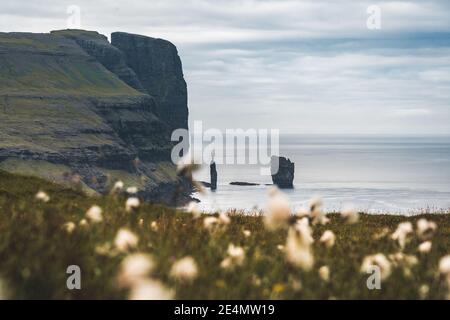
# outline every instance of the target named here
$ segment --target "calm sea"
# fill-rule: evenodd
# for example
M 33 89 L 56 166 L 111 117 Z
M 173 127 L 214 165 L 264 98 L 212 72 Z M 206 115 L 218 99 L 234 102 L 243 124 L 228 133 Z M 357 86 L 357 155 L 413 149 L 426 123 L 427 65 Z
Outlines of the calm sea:
M 329 136 L 285 135 L 280 137 L 280 155 L 288 157 L 295 163 L 295 189 L 285 191 L 292 203 L 294 209 L 306 205 L 311 197 L 320 196 L 324 201 L 327 211 L 335 211 L 350 203 L 361 210 L 372 213 L 397 213 L 410 214 L 425 211 L 447 211 L 450 207 L 450 136 L 432 137 L 344 136 Z M 250 210 L 256 207 L 264 208 L 267 198 L 267 184 L 271 183 L 271 177 L 260 175 L 259 166 L 249 165 L 218 165 L 218 190 L 213 193 L 209 192 L 205 195 L 195 194 L 194 196 L 201 200 L 200 207 L 207 211 L 234 208 Z M 204 167 L 195 175 L 198 180 L 209 181 L 209 167 Z M 233 181 L 240 181 L 260 183 L 260 186 L 233 186 L 228 184 Z

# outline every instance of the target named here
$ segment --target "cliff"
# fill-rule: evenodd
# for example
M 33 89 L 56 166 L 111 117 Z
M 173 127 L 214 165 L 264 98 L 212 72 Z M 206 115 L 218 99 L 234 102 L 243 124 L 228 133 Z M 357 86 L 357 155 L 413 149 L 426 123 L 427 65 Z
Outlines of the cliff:
M 120 32 L 116 32 L 111 34 L 111 44 L 119 49 L 124 53 L 127 64 L 133 69 L 136 74 L 146 93 L 150 94 L 156 99 L 157 112 L 161 119 L 169 124 L 171 130 L 178 128 L 188 128 L 188 123 L 187 92 L 186 83 L 183 76 L 182 65 L 176 47 L 171 43 L 165 40 Z
M 152 75 L 153 81 L 160 83 L 154 97 L 149 87 L 144 86 L 123 52 L 109 43 L 105 37 L 95 32 L 76 30 L 66 30 L 43 34 L 21 33 L 0 33 L 0 168 L 11 172 L 31 174 L 62 183 L 78 180 L 82 188 L 89 192 L 106 192 L 115 180 L 123 180 L 126 185 L 139 186 L 141 198 L 170 203 L 180 182 L 175 173 L 175 168 L 170 159 L 171 144 L 170 139 L 171 130 L 180 122 L 187 123 L 187 112 L 177 115 L 175 122 L 159 116 L 161 107 L 159 95 L 161 91 L 169 93 L 183 77 L 181 69 L 177 69 L 176 82 L 173 86 L 165 74 Z M 165 57 L 152 52 L 139 54 L 139 59 L 165 64 Z M 179 105 L 164 104 L 175 113 Z M 168 66 L 175 57 L 168 57 Z M 167 96 L 164 101 L 172 101 Z M 183 106 L 187 111 L 187 103 Z

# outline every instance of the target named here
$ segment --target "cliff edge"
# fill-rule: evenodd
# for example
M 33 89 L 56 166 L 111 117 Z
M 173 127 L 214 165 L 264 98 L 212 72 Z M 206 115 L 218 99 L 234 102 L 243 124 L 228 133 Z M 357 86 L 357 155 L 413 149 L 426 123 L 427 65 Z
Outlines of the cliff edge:
M 106 37 L 96 32 L 77 30 L 63 30 L 44 34 L 22 33 L 0 33 L 0 168 L 12 172 L 34 175 L 65 184 L 78 183 L 85 191 L 95 193 L 106 193 L 115 181 L 122 180 L 126 185 L 140 187 L 139 197 L 151 201 L 171 203 L 184 182 L 179 180 L 170 159 L 172 144 L 170 140 L 171 130 L 180 127 L 187 128 L 187 94 L 180 61 L 175 69 L 166 72 L 156 69 L 158 65 L 174 65 L 176 47 L 170 44 L 172 55 L 163 54 L 159 51 L 146 50 L 131 58 L 130 53 L 135 47 L 131 44 L 129 49 L 122 43 L 120 49 L 109 43 Z M 134 69 L 141 65 L 151 65 L 155 68 Z M 177 89 L 180 83 L 185 85 L 181 91 Z M 176 90 L 176 97 L 170 97 Z M 164 115 L 174 114 L 171 118 Z M 169 42 L 163 40 L 167 47 Z

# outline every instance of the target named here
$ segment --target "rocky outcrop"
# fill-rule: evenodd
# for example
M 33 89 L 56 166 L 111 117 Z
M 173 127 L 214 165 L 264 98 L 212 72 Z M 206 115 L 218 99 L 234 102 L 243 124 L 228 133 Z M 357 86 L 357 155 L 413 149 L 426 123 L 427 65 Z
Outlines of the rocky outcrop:
M 63 181 L 67 175 L 79 177 L 84 187 L 94 192 L 106 193 L 115 180 L 123 180 L 125 184 L 140 187 L 139 196 L 145 199 L 173 204 L 174 199 L 183 199 L 189 186 L 177 177 L 174 164 L 169 160 L 172 144 L 170 140 L 171 128 L 176 125 L 158 117 L 158 102 L 143 86 L 135 72 L 128 65 L 124 53 L 110 44 L 105 37 L 97 33 L 78 30 L 66 30 L 43 34 L 21 33 L 0 33 L 0 169 L 17 172 L 25 172 L 57 181 Z M 160 75 L 160 89 L 168 93 L 174 85 L 164 75 Z M 164 64 L 164 57 L 149 52 L 140 58 L 155 59 Z M 187 122 L 187 112 L 178 121 Z M 167 64 L 173 63 L 169 56 Z M 157 81 L 158 75 L 152 78 Z
M 116 32 L 111 34 L 111 44 L 125 54 L 126 63 L 136 74 L 139 80 L 146 92 L 155 98 L 157 107 L 157 113 L 160 118 L 168 124 L 171 130 L 179 128 L 188 128 L 187 89 L 183 74 L 181 61 L 176 48 L 173 44 L 165 40 L 138 35 L 120 32 Z
M 56 31 L 52 31 L 51 34 L 62 36 L 73 40 L 87 53 L 94 58 L 110 71 L 118 76 L 120 79 L 133 88 L 142 92 L 147 93 L 143 87 L 135 73 L 126 63 L 125 56 L 120 50 L 109 43 L 107 37 L 94 31 L 66 30 L 60 30 Z
M 288 159 L 284 157 L 272 156 L 271 161 L 272 182 L 280 188 L 288 189 L 293 187 L 294 174 L 295 168 L 295 164 Z
M 213 191 L 217 189 L 217 171 L 216 164 L 215 162 L 211 162 L 210 167 L 210 187 Z

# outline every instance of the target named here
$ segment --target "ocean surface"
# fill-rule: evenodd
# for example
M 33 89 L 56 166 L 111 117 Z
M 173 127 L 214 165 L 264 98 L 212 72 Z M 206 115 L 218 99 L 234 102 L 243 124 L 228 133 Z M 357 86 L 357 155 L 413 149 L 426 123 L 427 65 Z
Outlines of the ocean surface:
M 309 199 L 315 196 L 321 196 L 327 211 L 337 211 L 347 205 L 352 205 L 360 210 L 370 213 L 412 214 L 421 212 L 450 211 L 450 136 L 406 137 L 374 136 L 282 135 L 280 139 L 280 155 L 290 158 L 295 164 L 294 190 L 284 190 L 291 201 L 294 210 L 306 205 Z M 201 201 L 199 205 L 204 211 L 225 210 L 231 208 L 250 210 L 257 208 L 263 209 L 267 201 L 267 193 L 272 177 L 260 175 L 260 165 L 247 165 L 218 165 L 218 191 L 193 195 Z M 204 166 L 194 177 L 202 181 L 209 181 L 209 166 Z M 233 186 L 228 184 L 233 181 L 260 183 L 260 186 Z

